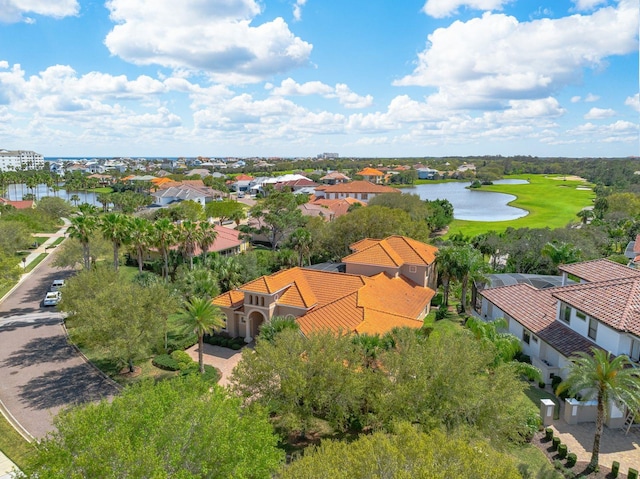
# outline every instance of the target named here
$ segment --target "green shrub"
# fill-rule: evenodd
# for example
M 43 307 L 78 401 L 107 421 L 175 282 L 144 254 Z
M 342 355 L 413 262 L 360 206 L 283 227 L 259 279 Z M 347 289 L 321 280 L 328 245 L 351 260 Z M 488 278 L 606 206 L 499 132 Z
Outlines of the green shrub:
M 628 479 L 638 479 L 639 471 L 633 468 L 629 468 L 629 470 L 627 476 Z
M 553 450 L 557 450 L 561 443 L 561 441 L 559 437 L 553 437 L 552 442 L 552 446 Z
M 236 350 L 236 351 L 241 349 L 242 347 L 242 345 L 235 343 L 233 345 L 232 343 L 231 349 Z
M 170 356 L 166 354 L 156 356 L 152 361 L 152 364 L 160 369 L 171 371 L 176 371 L 180 369 L 179 363 L 175 359 Z
M 188 354 L 184 351 L 180 350 L 177 350 L 171 353 L 171 357 L 177 362 L 181 371 L 189 369 L 195 363 Z
M 549 441 L 553 439 L 553 429 L 549 427 L 548 426 L 545 430 L 545 439 Z
M 562 459 L 563 459 L 567 456 L 568 450 L 568 449 L 566 444 L 559 444 L 557 448 L 559 458 Z
M 555 375 L 552 377 L 551 384 L 554 393 L 557 388 L 558 385 L 562 382 L 562 378 L 559 376 L 555 376 Z
M 574 453 L 569 453 L 567 456 L 566 466 L 570 468 L 574 467 L 577 461 L 577 455 Z
M 617 478 L 619 474 L 620 464 L 618 461 L 613 461 L 611 470 L 612 468 L 611 474 L 613 478 Z
M 540 389 L 544 389 L 546 387 L 546 383 L 543 381 L 539 381 L 538 384 Z
M 443 304 L 439 306 L 439 307 L 436 311 L 435 316 L 435 320 L 438 321 L 445 319 L 448 313 L 448 309 L 446 305 Z

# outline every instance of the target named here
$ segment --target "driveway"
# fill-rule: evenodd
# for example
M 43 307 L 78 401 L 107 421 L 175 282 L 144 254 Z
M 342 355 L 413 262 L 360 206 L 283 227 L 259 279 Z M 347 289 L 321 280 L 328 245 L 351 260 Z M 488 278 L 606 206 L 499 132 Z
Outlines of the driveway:
M 251 348 L 251 344 L 240 350 L 236 351 L 228 348 L 212 345 L 205 343 L 203 351 L 203 360 L 205 364 L 210 365 L 221 371 L 221 378 L 218 383 L 222 386 L 227 386 L 229 383 L 229 378 L 234 368 L 238 363 L 242 357 L 242 351 L 247 348 Z M 186 350 L 192 359 L 198 362 L 198 346 L 197 344 Z
M 111 397 L 118 392 L 117 386 L 88 363 L 67 342 L 62 325 L 62 316 L 52 308 L 41 307 L 41 301 L 53 279 L 71 276 L 72 270 L 63 271 L 49 266 L 55 253 L 50 255 L 0 303 L 0 398 L 1 404 L 28 434 L 38 439 L 53 429 L 53 418 L 61 409 L 74 404 Z

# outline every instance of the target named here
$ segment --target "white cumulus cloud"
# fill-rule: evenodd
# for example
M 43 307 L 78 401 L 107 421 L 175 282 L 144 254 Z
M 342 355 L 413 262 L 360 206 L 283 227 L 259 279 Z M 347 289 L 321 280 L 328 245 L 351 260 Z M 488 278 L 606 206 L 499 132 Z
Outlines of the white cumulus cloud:
M 638 49 L 638 3 L 634 0 L 621 0 L 617 6 L 603 8 L 590 15 L 576 15 L 555 19 L 541 19 L 520 23 L 516 18 L 503 14 L 486 13 L 466 22 L 456 21 L 446 28 L 439 28 L 429 35 L 427 48 L 418 55 L 417 65 L 412 73 L 394 82 L 398 86 L 413 86 L 436 87 L 438 91 L 429 98 L 432 103 L 453 108 L 504 108 L 509 100 L 545 98 L 559 89 L 580 79 L 584 68 L 598 68 L 604 65 L 607 56 L 629 54 Z
M 296 0 L 293 6 L 293 16 L 296 21 L 297 21 L 301 20 L 302 16 L 302 8 L 306 3 L 307 0 Z
M 457 13 L 460 7 L 466 7 L 472 9 L 484 11 L 501 10 L 504 5 L 514 0 L 427 0 L 422 10 L 426 14 L 436 18 L 443 18 Z
M 611 109 L 603 109 L 594 107 L 589 110 L 583 117 L 588 120 L 601 119 L 610 118 L 616 114 L 615 110 Z
M 602 4 L 606 4 L 608 0 L 573 0 L 576 10 L 592 10 L 598 6 Z
M 33 22 L 31 18 L 25 15 L 33 14 L 58 18 L 77 15 L 80 8 L 77 0 L 0 0 L 0 22 L 5 23 L 13 23 L 22 21 Z
M 110 11 L 111 18 L 117 24 L 104 40 L 111 53 L 140 66 L 154 64 L 174 69 L 208 73 L 215 81 L 226 84 L 256 82 L 307 63 L 312 45 L 293 35 L 282 17 L 254 26 L 253 22 L 260 13 L 260 5 L 254 0 L 180 0 L 109 0 L 106 4 Z
M 626 98 L 624 104 L 625 102 L 625 105 L 629 106 L 635 110 L 635 111 L 640 112 L 640 93 L 637 93 L 634 95 Z
M 590 93 L 585 97 L 584 101 L 587 102 L 595 102 L 599 100 L 600 98 L 600 96 Z
M 291 78 L 287 78 L 281 82 L 280 87 L 274 87 L 270 84 L 266 84 L 266 88 L 271 91 L 272 96 L 300 96 L 319 95 L 328 98 L 337 98 L 342 105 L 350 109 L 365 108 L 373 105 L 373 97 L 370 95 L 363 96 L 351 91 L 346 84 L 336 84 L 335 88 L 323 83 L 319 81 L 311 81 L 300 84 Z

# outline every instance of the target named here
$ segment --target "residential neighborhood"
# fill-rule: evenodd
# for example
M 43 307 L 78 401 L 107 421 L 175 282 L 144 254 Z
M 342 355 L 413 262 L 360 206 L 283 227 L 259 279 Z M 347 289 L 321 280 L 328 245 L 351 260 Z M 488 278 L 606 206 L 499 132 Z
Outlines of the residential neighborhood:
M 0 260 L 7 265 L 6 288 L 0 303 L 0 362 L 8 375 L 0 399 L 12 415 L 11 426 L 24 438 L 0 444 L 13 465 L 30 472 L 32 453 L 15 453 L 14 444 L 46 441 L 56 425 L 52 418 L 77 396 L 110 408 L 128 408 L 157 394 L 179 394 L 186 402 L 201 380 L 246 408 L 254 400 L 263 408 L 252 420 L 268 431 L 266 437 L 298 450 L 338 434 L 354 434 L 360 442 L 374 427 L 391 433 L 398 423 L 433 424 L 455 436 L 471 423 L 483 447 L 502 455 L 498 440 L 517 451 L 535 448 L 540 471 L 553 470 L 558 460 L 566 471 L 622 468 L 625 474 L 639 466 L 640 395 L 640 273 L 636 267 L 636 211 L 629 192 L 599 194 L 589 179 L 529 173 L 517 183 L 496 186 L 526 196 L 528 186 L 543 212 L 556 210 L 552 197 L 560 184 L 564 201 L 576 203 L 556 228 L 525 226 L 535 215 L 502 229 L 470 234 L 477 225 L 456 221 L 454 205 L 446 199 L 427 200 L 412 192 L 434 184 L 471 185 L 420 178 L 426 162 L 358 163 L 344 169 L 317 168 L 318 158 L 303 168 L 267 172 L 247 167 L 274 168 L 272 161 L 247 159 L 224 167 L 203 157 L 180 166 L 132 159 L 120 172 L 113 161 L 84 162 L 82 171 L 69 162 L 65 167 L 1 172 Z M 472 161 L 430 161 L 434 171 L 473 176 L 485 196 L 494 194 L 493 176 L 504 160 L 477 167 Z M 600 382 L 625 377 L 624 383 L 607 383 L 612 395 L 601 395 L 593 384 L 577 382 L 581 371 L 591 367 L 614 371 Z M 74 380 L 74 389 L 64 389 L 55 358 L 63 352 L 87 381 Z M 276 469 L 289 470 L 283 449 L 269 446 Z M 531 464 L 518 453 L 507 453 L 496 464 Z M 50 337 L 30 360 L 25 359 L 44 333 Z M 145 379 L 152 379 L 158 388 L 147 391 Z M 60 390 L 59 396 L 41 396 L 42 391 Z M 591 211 L 591 221 L 583 222 L 582 211 Z M 98 426 L 90 431 L 99 437 L 106 430 Z M 198 425 L 213 420 L 205 413 Z M 43 320 L 43 329 L 29 326 Z

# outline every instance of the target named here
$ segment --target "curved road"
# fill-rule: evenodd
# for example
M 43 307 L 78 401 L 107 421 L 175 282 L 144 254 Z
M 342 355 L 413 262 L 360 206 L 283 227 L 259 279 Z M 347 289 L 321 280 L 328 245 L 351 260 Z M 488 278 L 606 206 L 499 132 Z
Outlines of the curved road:
M 112 382 L 104 377 L 89 364 L 68 344 L 61 323 L 63 317 L 52 308 L 41 307 L 41 302 L 53 279 L 72 275 L 72 270 L 61 270 L 50 266 L 55 251 L 33 270 L 15 290 L 0 303 L 0 401 L 20 425 L 35 438 L 40 438 L 53 429 L 53 418 L 60 409 L 76 403 L 96 400 L 116 394 L 118 389 Z

